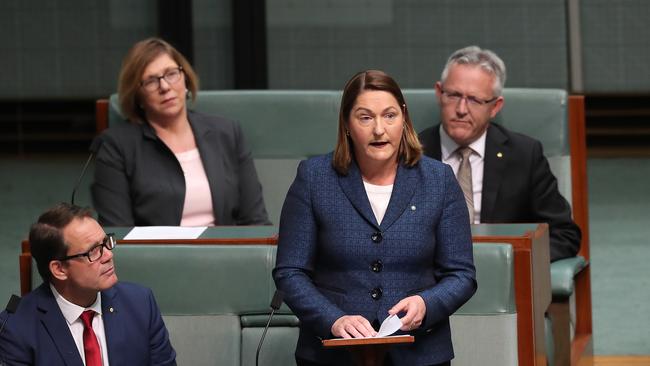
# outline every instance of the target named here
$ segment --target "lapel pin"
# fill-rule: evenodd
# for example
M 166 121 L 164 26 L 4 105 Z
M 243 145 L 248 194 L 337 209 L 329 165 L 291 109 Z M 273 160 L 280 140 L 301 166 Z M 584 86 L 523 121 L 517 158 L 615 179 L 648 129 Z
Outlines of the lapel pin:
M 114 312 L 114 308 L 112 307 L 110 307 L 109 310 L 109 312 L 113 313 Z
M 502 158 L 503 156 L 504 155 L 500 152 L 498 152 L 497 155 L 498 158 Z
M 414 205 L 412 205 L 411 208 L 412 211 L 415 211 L 416 210 L 416 206 Z

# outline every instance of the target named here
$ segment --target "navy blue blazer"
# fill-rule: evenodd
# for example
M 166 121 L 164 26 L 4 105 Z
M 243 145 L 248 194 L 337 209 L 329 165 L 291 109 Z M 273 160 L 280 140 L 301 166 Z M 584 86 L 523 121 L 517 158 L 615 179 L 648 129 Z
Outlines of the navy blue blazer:
M 450 167 L 425 156 L 412 168 L 399 165 L 390 201 L 382 223 L 378 225 L 367 197 L 358 166 L 353 162 L 346 176 L 338 174 L 332 167 L 332 153 L 300 162 L 296 178 L 289 190 L 281 214 L 277 260 L 273 274 L 276 285 L 285 294 L 284 300 L 301 321 L 296 357 L 320 363 L 341 365 L 353 363 L 345 350 L 327 350 L 321 347 L 321 339 L 331 337 L 331 326 L 343 315 L 361 315 L 376 325 L 388 317 L 388 310 L 403 298 L 417 294 L 425 300 L 426 316 L 420 329 L 408 333 L 415 336 L 415 343 L 391 348 L 390 355 L 395 365 L 428 365 L 444 362 L 453 358 L 449 317 L 472 296 L 476 288 L 470 227 L 463 195 Z
M 102 310 L 110 366 L 127 365 L 175 365 L 176 354 L 170 343 L 167 331 L 151 290 L 131 283 L 118 282 L 115 286 L 101 293 L 102 299 Z M 65 319 L 50 289 L 49 284 L 43 284 L 23 298 L 15 314 L 9 316 L 5 329 L 0 337 L 0 365 L 3 361 L 8 365 L 51 365 L 84 366 Z M 2 312 L 0 318 L 5 319 L 8 313 Z
M 548 161 L 544 155 L 541 142 L 525 135 L 513 132 L 495 123 L 490 123 L 487 131 L 485 153 L 480 223 L 516 223 L 545 222 L 549 224 L 550 246 L 550 256 L 552 261 L 577 255 L 580 247 L 581 231 L 572 218 L 570 205 L 558 190 L 557 180 L 550 169 Z M 419 135 L 425 154 L 437 160 L 441 160 L 440 126 L 439 124 L 422 131 Z

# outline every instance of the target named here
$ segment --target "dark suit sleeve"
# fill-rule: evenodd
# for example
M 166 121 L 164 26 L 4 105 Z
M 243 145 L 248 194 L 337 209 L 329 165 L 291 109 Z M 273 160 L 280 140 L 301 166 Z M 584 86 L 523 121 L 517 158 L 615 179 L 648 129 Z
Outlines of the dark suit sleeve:
M 149 342 L 150 348 L 150 355 L 151 365 L 176 365 L 176 354 L 170 343 L 169 335 L 164 323 L 159 309 L 151 290 L 147 288 L 149 301 L 150 315 Z
M 239 124 L 235 124 L 235 138 L 239 165 L 238 176 L 240 195 L 240 205 L 241 209 L 236 219 L 237 225 L 270 225 L 263 198 L 261 182 L 259 182 L 251 151 L 248 147 Z
M 276 285 L 284 294 L 284 300 L 304 325 L 314 330 L 316 334 L 324 338 L 330 336 L 333 323 L 339 318 L 345 315 L 343 311 L 321 294 L 312 281 L 311 276 L 313 272 L 318 243 L 318 226 L 312 208 L 309 173 L 307 165 L 304 161 L 299 164 L 297 175 L 287 194 L 281 215 L 276 264 L 273 274 Z
M 134 226 L 134 221 L 130 191 L 130 187 L 126 171 L 126 165 L 123 152 L 114 138 L 105 134 L 102 135 L 103 141 L 97 152 L 95 167 L 94 181 L 91 188 L 93 205 L 98 215 L 98 220 L 101 225 L 106 226 Z
M 461 190 L 450 167 L 445 165 L 442 197 L 444 197 L 443 210 L 437 225 L 435 242 L 436 248 L 434 262 L 436 285 L 420 293 L 426 304 L 426 312 L 423 327 L 429 328 L 440 321 L 449 317 L 475 293 L 477 287 L 473 257 L 472 241 L 467 207 Z
M 8 316 L 6 311 L 0 313 L 0 324 L 6 324 L 0 336 L 0 365 L 5 365 L 9 366 L 16 365 L 32 365 L 34 362 L 34 356 L 30 351 L 30 347 L 26 344 L 23 343 L 22 336 L 16 328 L 15 315 Z
M 571 215 L 571 208 L 568 202 L 559 192 L 557 181 L 550 169 L 548 161 L 543 154 L 542 145 L 537 140 L 533 147 L 532 160 L 532 181 L 530 185 L 532 189 L 530 197 L 532 210 L 536 221 L 549 223 L 551 261 L 574 256 L 578 253 L 580 247 L 581 233 L 579 228 L 574 222 Z

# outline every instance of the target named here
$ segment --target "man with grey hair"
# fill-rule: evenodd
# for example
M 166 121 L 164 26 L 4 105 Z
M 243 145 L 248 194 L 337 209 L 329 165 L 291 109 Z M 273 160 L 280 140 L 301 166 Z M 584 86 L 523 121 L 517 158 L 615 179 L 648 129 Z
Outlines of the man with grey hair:
M 473 45 L 456 51 L 449 57 L 441 76 L 435 87 L 441 113 L 441 123 L 422 131 L 419 135 L 425 154 L 448 164 L 452 167 L 465 194 L 471 223 L 494 223 L 545 222 L 549 224 L 551 261 L 575 256 L 580 248 L 581 232 L 572 219 L 570 205 L 559 192 L 556 178 L 551 171 L 540 142 L 532 138 L 509 130 L 491 121 L 503 107 L 504 100 L 502 93 L 506 78 L 505 63 L 493 52 Z

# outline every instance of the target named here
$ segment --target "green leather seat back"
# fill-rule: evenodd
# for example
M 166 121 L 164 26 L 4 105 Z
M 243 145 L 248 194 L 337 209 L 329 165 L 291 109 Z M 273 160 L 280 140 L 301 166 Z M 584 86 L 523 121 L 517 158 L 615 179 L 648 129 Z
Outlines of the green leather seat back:
M 336 141 L 336 129 L 338 118 L 338 109 L 339 93 L 332 91 L 208 91 L 199 93 L 193 109 L 206 113 L 222 116 L 239 121 L 255 158 L 302 158 L 322 154 L 332 150 Z
M 240 122 L 256 158 L 291 158 L 317 155 L 331 151 L 336 141 L 336 131 L 341 93 L 337 91 L 316 90 L 312 91 L 293 91 L 271 90 L 241 91 L 230 90 L 226 91 L 201 91 L 192 109 L 205 113 L 223 116 Z M 495 121 L 512 130 L 532 136 L 541 141 L 548 156 L 569 155 L 567 116 L 567 92 L 556 89 L 507 88 L 503 92 L 505 104 Z M 420 131 L 439 122 L 439 109 L 434 89 L 405 89 L 403 92 L 416 130 Z M 123 120 L 119 113 L 116 93 L 110 98 L 109 126 Z
M 335 147 L 341 91 L 315 90 L 308 91 L 300 90 L 289 91 L 281 90 L 252 90 L 246 91 L 228 90 L 224 91 L 200 91 L 192 109 L 205 113 L 222 116 L 239 121 L 253 154 L 259 177 L 263 187 L 265 201 L 271 221 L 275 224 L 279 224 L 280 211 L 287 191 L 296 173 L 296 168 L 300 160 L 332 151 Z M 506 102 L 496 121 L 513 130 L 535 137 L 542 142 L 552 170 L 556 175 L 561 193 L 571 202 L 570 165 L 566 105 L 567 95 L 563 90 L 543 89 L 506 88 L 503 92 Z M 407 89 L 403 91 L 416 131 L 420 131 L 439 122 L 439 109 L 434 89 Z M 109 126 L 123 120 L 119 113 L 117 94 L 110 97 Z
M 166 315 L 201 315 L 259 313 L 266 312 L 273 294 L 274 288 L 270 278 L 270 273 L 275 263 L 275 247 L 267 245 L 119 245 L 114 250 L 117 274 L 120 280 L 139 283 L 152 288 L 162 312 Z
M 250 336 L 246 326 L 242 326 L 241 314 L 266 314 L 275 288 L 271 276 L 271 270 L 275 263 L 275 246 L 267 245 L 118 245 L 114 251 L 117 274 L 120 280 L 135 282 L 152 288 L 170 333 L 172 344 L 177 351 L 179 364 L 204 365 L 241 365 L 244 358 L 248 359 L 252 343 L 260 341 Z M 297 329 L 286 325 L 298 323 L 294 320 L 284 322 L 279 330 L 267 334 L 267 340 L 270 344 L 287 343 L 286 347 L 268 349 L 263 357 L 274 359 L 293 359 Z M 295 329 L 295 339 L 283 336 Z M 283 307 L 283 313 L 289 312 Z
M 336 140 L 336 133 L 340 92 L 323 90 L 313 91 L 296 91 L 266 90 L 244 91 L 228 90 L 230 91 L 202 91 L 198 93 L 195 103 L 189 108 L 203 113 L 225 117 L 239 122 L 255 159 L 304 158 L 325 153 L 333 150 Z M 117 95 L 113 94 L 110 99 L 109 126 L 124 121 L 119 112 Z
M 511 314 L 516 313 L 514 285 L 514 253 L 510 244 L 494 244 L 474 243 L 473 247 L 474 263 L 476 270 L 478 288 L 474 296 L 455 313 L 461 315 L 484 314 Z
M 517 340 L 517 319 L 514 290 L 514 253 L 511 244 L 491 243 L 475 243 L 473 247 L 478 288 L 473 297 L 450 318 L 453 345 L 456 357 L 452 363 L 456 366 L 470 366 L 474 365 L 495 366 L 518 365 Z

